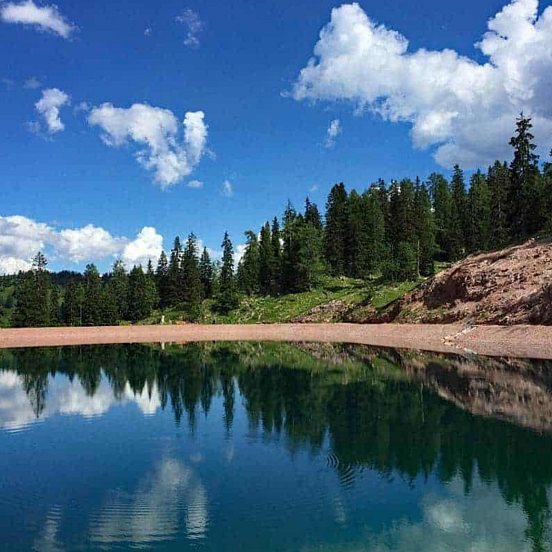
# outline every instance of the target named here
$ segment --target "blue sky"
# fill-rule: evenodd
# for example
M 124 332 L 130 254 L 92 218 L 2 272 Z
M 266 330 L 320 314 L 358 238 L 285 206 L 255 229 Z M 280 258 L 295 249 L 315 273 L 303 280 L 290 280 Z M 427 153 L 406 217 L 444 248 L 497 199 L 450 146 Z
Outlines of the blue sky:
M 59 0 L 56 7 L 27 1 L 0 3 L 0 171 L 0 272 L 24 266 L 37 245 L 50 254 L 52 268 L 81 268 L 92 260 L 105 271 L 119 254 L 130 264 L 144 260 L 163 246 L 169 250 L 173 237 L 194 231 L 208 248 L 218 251 L 224 230 L 228 230 L 236 246 L 243 242 L 243 231 L 281 213 L 288 198 L 301 207 L 307 194 L 323 208 L 328 191 L 335 182 L 362 189 L 378 178 L 427 177 L 433 170 L 447 173 L 454 160 L 469 170 L 509 154 L 507 143 L 520 107 L 535 116 L 536 135 L 549 150 L 552 126 L 549 100 L 552 60 L 552 8 L 542 15 L 549 2 L 527 0 L 448 3 L 429 1 L 418 3 L 404 0 L 343 5 L 332 1 L 261 2 L 79 2 Z M 181 156 L 175 173 L 161 181 L 155 174 L 165 171 L 167 159 L 159 157 L 159 148 Z M 135 103 L 144 106 L 138 122 L 129 108 Z M 188 112 L 194 119 L 194 128 L 182 124 Z M 149 143 L 135 139 L 146 127 Z M 300 73 L 316 55 L 309 74 Z M 473 47 L 490 30 L 483 46 Z M 333 121 L 334 138 L 327 133 Z

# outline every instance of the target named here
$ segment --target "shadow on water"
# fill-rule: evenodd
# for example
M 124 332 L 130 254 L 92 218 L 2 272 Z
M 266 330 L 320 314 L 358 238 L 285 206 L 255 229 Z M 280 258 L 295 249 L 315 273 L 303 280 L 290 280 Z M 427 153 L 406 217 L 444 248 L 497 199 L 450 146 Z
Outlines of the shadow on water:
M 208 415 L 215 396 L 223 397 L 223 421 L 226 433 L 231 433 L 238 399 L 243 403 L 250 431 L 271 438 L 282 438 L 290 454 L 304 449 L 313 455 L 326 454 L 326 464 L 337 473 L 344 488 L 349 489 L 364 470 L 374 470 L 390 480 L 398 476 L 411 483 L 434 476 L 444 485 L 460 475 L 466 496 L 470 494 L 476 473 L 485 484 L 497 483 L 506 504 L 520 504 L 527 518 L 526 536 L 535 551 L 546 549 L 550 516 L 549 491 L 552 485 L 552 462 L 548 461 L 552 445 L 552 364 L 541 361 L 486 359 L 376 349 L 350 345 L 304 345 L 237 343 L 208 343 L 163 347 L 156 345 L 97 346 L 0 351 L 0 371 L 17 373 L 37 419 L 43 415 L 48 399 L 49 377 L 62 373 L 71 381 L 78 380 L 88 396 L 93 397 L 104 379 L 108 382 L 116 399 L 122 399 L 129 387 L 136 394 L 157 394 L 162 410 L 171 407 L 177 427 L 185 422 L 193 433 L 200 413 Z

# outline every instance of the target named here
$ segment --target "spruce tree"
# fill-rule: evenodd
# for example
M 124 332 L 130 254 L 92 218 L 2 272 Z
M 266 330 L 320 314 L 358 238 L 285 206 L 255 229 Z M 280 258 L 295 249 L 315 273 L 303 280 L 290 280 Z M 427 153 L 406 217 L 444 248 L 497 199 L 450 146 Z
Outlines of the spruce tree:
M 199 262 L 197 244 L 197 239 L 194 233 L 191 233 L 188 238 L 182 258 L 181 267 L 181 287 L 183 300 L 191 306 L 196 305 L 202 300 L 202 286 L 199 271 Z
M 487 178 L 478 170 L 471 178 L 468 199 L 468 206 L 469 228 L 467 239 L 467 244 L 470 252 L 484 251 L 489 249 L 491 241 L 491 198 Z
M 246 241 L 246 245 L 244 253 L 240 261 L 237 274 L 239 287 L 242 291 L 248 295 L 252 295 L 259 292 L 260 288 L 260 260 L 259 245 L 257 237 L 253 231 L 250 230 L 245 232 Z
M 441 174 L 434 173 L 429 176 L 429 191 L 433 203 L 436 238 L 436 242 L 438 250 L 437 256 L 438 260 L 451 261 L 453 256 L 453 251 L 451 231 L 451 223 L 453 208 L 453 203 L 448 182 Z
M 160 306 L 164 307 L 168 306 L 170 301 L 169 292 L 169 266 L 167 257 L 165 252 L 163 249 L 159 257 L 155 275 L 155 279 L 159 295 Z
M 182 247 L 179 236 L 176 236 L 173 247 L 171 251 L 170 259 L 168 268 L 167 281 L 166 301 L 168 305 L 173 306 L 179 303 L 183 297 L 181 286 L 181 271 Z
M 278 218 L 274 217 L 271 230 L 271 240 L 273 251 L 273 263 L 271 279 L 272 279 L 273 285 L 272 293 L 274 294 L 279 293 L 281 288 L 282 276 L 281 277 L 282 269 L 282 246 L 281 242 L 282 240 Z
M 138 321 L 151 315 L 156 298 L 156 294 L 155 285 L 153 279 L 144 272 L 142 266 L 138 265 L 133 267 L 129 275 L 129 318 L 134 321 Z
M 321 231 L 323 228 L 323 226 L 320 213 L 316 204 L 311 202 L 307 196 L 305 206 L 305 213 L 304 218 L 306 223 L 311 225 L 314 229 Z
M 354 189 L 349 195 L 349 224 L 348 241 L 349 245 L 348 256 L 348 275 L 355 278 L 361 278 L 366 277 L 370 269 L 370 249 L 369 244 L 370 240 L 369 203 L 369 198 L 365 195 L 360 196 Z
M 464 179 L 463 172 L 458 165 L 455 165 L 451 184 L 452 210 L 450 220 L 451 254 L 452 260 L 457 260 L 461 258 L 465 255 L 467 247 L 466 240 L 468 223 L 467 210 L 467 196 Z
M 236 290 L 234 274 L 233 247 L 227 231 L 225 233 L 222 245 L 223 252 L 222 263 L 219 279 L 219 288 L 216 306 L 219 312 L 226 313 L 233 309 L 237 308 L 239 302 Z
M 269 222 L 267 222 L 262 228 L 260 233 L 259 250 L 259 278 L 260 292 L 265 295 L 273 293 L 275 285 L 274 274 L 274 250 L 271 237 L 271 231 Z
M 102 321 L 102 311 L 101 294 L 102 288 L 100 275 L 95 265 L 91 263 L 87 265 L 84 274 L 84 299 L 82 321 L 83 325 L 92 326 L 101 325 Z
M 117 321 L 123 320 L 127 318 L 128 310 L 128 302 L 129 286 L 128 277 L 125 264 L 121 259 L 117 259 L 113 265 L 110 277 L 106 286 L 108 288 L 108 295 L 115 301 L 116 317 Z M 110 313 L 108 318 L 111 318 Z
M 509 144 L 514 148 L 514 157 L 510 165 L 510 193 L 508 199 L 508 218 L 512 236 L 517 238 L 525 236 L 537 231 L 542 224 L 538 202 L 540 198 L 539 193 L 540 176 L 538 164 L 539 157 L 534 152 L 537 146 L 533 142 L 534 136 L 531 132 L 531 119 L 526 117 L 522 113 L 516 122 L 516 131 Z
M 492 222 L 491 228 L 490 247 L 497 249 L 504 247 L 507 243 L 509 239 L 508 214 L 508 198 L 510 194 L 510 174 L 507 164 L 496 161 L 492 167 L 489 167 L 487 178 L 490 197 L 490 215 Z
M 213 267 L 208 251 L 206 247 L 204 247 L 200 260 L 199 265 L 199 271 L 200 279 L 202 287 L 202 293 L 203 297 L 207 299 L 211 298 L 213 291 Z
M 382 194 L 380 186 L 372 188 L 363 194 L 366 202 L 366 211 L 367 228 L 366 232 L 368 237 L 366 260 L 367 264 L 366 269 L 367 273 L 361 276 L 365 278 L 380 271 L 383 264 L 388 256 L 388 251 L 386 234 L 385 217 L 387 199 Z
M 83 300 L 84 294 L 81 286 L 72 280 L 68 283 L 65 294 L 62 310 L 62 316 L 63 324 L 67 326 L 82 326 L 82 320 Z
M 296 223 L 296 227 L 293 239 L 295 240 L 294 249 L 296 252 L 294 258 L 294 264 L 296 272 L 293 284 L 293 291 L 299 292 L 311 290 L 319 281 L 324 269 L 322 254 L 322 231 L 314 225 L 303 220 L 299 219 Z
M 283 244 L 282 249 L 281 272 L 281 291 L 284 293 L 289 293 L 293 291 L 295 287 L 297 273 L 296 272 L 296 238 L 295 233 L 297 226 L 297 222 L 298 216 L 291 202 L 289 200 L 283 216 L 282 238 Z
M 347 265 L 348 239 L 349 225 L 348 196 L 344 184 L 340 183 L 333 186 L 329 194 L 326 205 L 326 209 L 324 243 L 324 249 L 325 257 L 330 269 L 331 273 L 335 275 L 344 275 Z
M 419 184 L 416 189 L 415 195 L 414 208 L 416 218 L 415 223 L 415 229 L 416 241 L 415 246 L 417 257 L 417 276 L 429 276 L 434 274 L 434 256 L 436 252 L 435 231 L 435 226 L 430 197 L 425 184 Z

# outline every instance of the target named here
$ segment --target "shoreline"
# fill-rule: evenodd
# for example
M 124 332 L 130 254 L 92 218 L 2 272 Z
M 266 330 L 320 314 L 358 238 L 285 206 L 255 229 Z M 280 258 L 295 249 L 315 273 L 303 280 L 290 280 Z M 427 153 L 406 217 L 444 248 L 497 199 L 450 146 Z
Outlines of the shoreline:
M 71 327 L 0 329 L 0 348 L 11 348 L 128 343 L 222 341 L 263 341 L 348 343 L 382 347 L 423 350 L 443 353 L 472 354 L 492 356 L 544 359 L 552 359 L 552 326 L 479 326 L 467 328 L 461 324 L 435 325 L 382 324 L 372 325 L 331 323 L 327 324 L 305 324 L 179 325 Z

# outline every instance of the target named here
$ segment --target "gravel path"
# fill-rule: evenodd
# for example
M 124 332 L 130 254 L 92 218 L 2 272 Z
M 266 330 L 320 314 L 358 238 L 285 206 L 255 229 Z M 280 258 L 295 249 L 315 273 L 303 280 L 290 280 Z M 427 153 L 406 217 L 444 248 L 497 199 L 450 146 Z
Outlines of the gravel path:
M 281 324 L 259 325 L 173 325 L 58 328 L 0 329 L 0 348 L 122 343 L 211 341 L 276 341 L 305 342 L 339 342 L 398 348 L 418 349 L 442 352 L 469 352 L 481 355 L 552 359 L 552 327 L 536 326 L 494 326 L 430 325 L 384 324 L 372 325 L 350 324 Z

